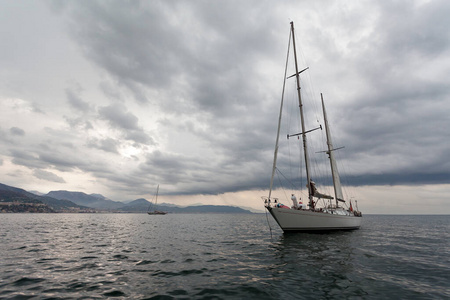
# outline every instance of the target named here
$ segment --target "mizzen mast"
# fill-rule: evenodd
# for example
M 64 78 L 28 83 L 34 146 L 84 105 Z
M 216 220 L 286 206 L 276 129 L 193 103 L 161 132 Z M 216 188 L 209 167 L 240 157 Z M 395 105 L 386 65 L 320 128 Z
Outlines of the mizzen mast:
M 321 97 L 323 113 L 326 133 L 327 143 L 328 150 L 326 152 L 328 155 L 330 160 L 331 170 L 333 182 L 336 203 L 336 207 L 338 207 L 338 201 L 344 202 L 342 189 L 336 161 L 334 157 L 334 151 L 344 147 L 338 148 L 333 148 L 329 126 L 326 112 L 322 93 Z

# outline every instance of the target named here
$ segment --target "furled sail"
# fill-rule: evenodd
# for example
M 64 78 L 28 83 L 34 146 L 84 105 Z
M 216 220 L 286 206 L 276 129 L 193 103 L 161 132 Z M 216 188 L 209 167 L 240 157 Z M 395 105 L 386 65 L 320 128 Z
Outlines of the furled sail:
M 343 199 L 343 194 L 339 175 L 336 162 L 334 155 L 334 149 L 332 144 L 331 135 L 327 118 L 326 112 L 322 95 L 321 94 L 322 100 L 322 104 L 326 133 L 328 149 L 327 153 L 329 156 L 333 181 L 334 188 L 335 192 L 336 203 L 337 205 L 337 201 L 345 202 Z
M 315 182 L 311 180 L 310 183 L 310 189 L 313 197 L 315 197 L 325 199 L 333 199 L 333 197 L 325 194 L 319 193 L 315 185 Z

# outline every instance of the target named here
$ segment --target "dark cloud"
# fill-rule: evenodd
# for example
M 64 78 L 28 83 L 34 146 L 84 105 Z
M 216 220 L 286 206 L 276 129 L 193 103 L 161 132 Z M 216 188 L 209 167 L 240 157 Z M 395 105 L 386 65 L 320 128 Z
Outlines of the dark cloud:
M 372 185 L 408 185 L 413 186 L 423 184 L 448 184 L 450 178 L 450 174 L 447 172 L 442 173 L 438 172 L 426 173 L 397 173 L 392 172 L 387 174 L 365 174 L 357 176 L 349 176 L 346 181 L 351 185 L 356 186 L 367 185 L 368 181 Z
M 346 134 L 343 140 L 347 146 L 348 157 L 364 159 L 370 162 L 364 170 L 360 169 L 356 173 L 383 173 L 387 179 L 384 183 L 390 182 L 387 178 L 398 178 L 392 182 L 403 183 L 410 181 L 416 183 L 418 178 L 422 178 L 424 183 L 428 183 L 435 177 L 437 184 L 444 173 L 450 180 L 450 166 L 439 158 L 450 152 L 450 144 L 442 142 L 449 122 L 445 112 L 450 98 L 450 86 L 441 74 L 448 74 L 450 66 L 443 62 L 449 54 L 450 33 L 441 29 L 450 23 L 445 16 L 450 10 L 450 5 L 441 1 L 432 1 L 425 4 L 405 7 L 404 3 L 383 3 L 379 8 L 380 12 L 374 25 L 376 30 L 361 42 L 366 50 L 363 55 L 353 57 L 351 68 L 362 81 L 360 86 L 356 86 L 358 93 L 353 96 L 353 100 L 347 103 L 341 112 L 344 118 L 336 119 L 338 125 Z M 367 179 L 367 184 L 374 184 L 380 181 L 374 177 L 361 174 L 361 178 Z M 426 175 L 436 173 L 441 174 L 437 177 Z
M 74 19 L 72 28 L 73 34 L 80 43 L 87 57 L 110 74 L 123 86 L 127 86 L 141 103 L 150 100 L 145 89 L 175 89 L 177 95 L 166 104 L 170 112 L 178 109 L 178 101 L 190 101 L 198 110 L 227 112 L 242 101 L 242 92 L 250 90 L 248 78 L 254 76 L 257 82 L 254 66 L 258 59 L 267 58 L 274 54 L 274 29 L 263 27 L 260 23 L 271 19 L 270 15 L 259 14 L 267 7 L 253 4 L 239 4 L 253 8 L 236 10 L 236 3 L 218 3 L 213 7 L 208 4 L 197 4 L 162 2 L 154 3 L 138 2 L 132 5 L 120 4 L 112 5 L 97 1 L 82 5 L 74 5 L 69 8 Z M 84 22 L 78 22 L 79 17 L 83 18 Z M 242 30 L 241 24 L 245 24 L 246 29 Z M 254 101 L 255 96 L 245 101 Z
M 144 96 L 136 99 L 145 103 L 148 98 L 142 93 L 140 84 L 162 87 L 167 86 L 167 82 L 170 82 L 171 72 L 176 68 L 177 56 L 173 54 L 177 45 L 175 36 L 168 29 L 171 25 L 167 21 L 169 10 L 161 9 L 171 4 L 157 3 L 152 7 L 144 2 L 107 4 L 106 2 L 93 1 L 82 5 L 74 5 L 69 8 L 74 17 L 72 26 L 73 34 L 79 41 L 85 54 L 94 62 L 111 74 L 122 84 L 138 95 Z M 83 22 L 77 22 L 82 17 Z
M 148 154 L 144 163 L 140 165 L 140 171 L 144 174 L 148 174 L 158 181 L 169 183 L 174 185 L 183 184 L 192 184 L 199 179 L 201 181 L 210 180 L 210 178 L 206 179 L 206 177 L 200 179 L 198 174 L 207 172 L 212 167 L 207 162 L 193 156 L 189 157 L 184 155 L 173 153 L 165 153 L 157 150 Z
M 84 159 L 80 157 L 76 157 L 73 155 L 65 153 L 59 153 L 56 151 L 46 152 L 39 154 L 39 159 L 48 166 L 49 165 L 60 171 L 72 171 L 76 168 L 81 168 L 87 163 Z
M 36 168 L 38 169 L 47 167 L 46 166 L 46 164 L 39 159 L 38 155 L 30 151 L 20 150 L 16 149 L 12 149 L 10 153 L 11 157 L 13 157 L 12 161 L 14 164 L 24 166 L 32 169 Z
M 16 127 L 11 127 L 10 129 L 10 133 L 13 135 L 19 136 L 23 136 L 25 135 L 25 131 L 23 129 Z
M 84 131 L 91 130 L 89 129 L 94 129 L 92 122 L 84 118 L 78 117 L 80 118 L 72 118 L 65 116 L 64 118 L 71 128 L 75 129 L 79 129 L 78 128 Z
M 99 86 L 102 91 L 108 98 L 112 99 L 116 99 L 121 100 L 123 97 L 119 89 L 111 83 L 106 81 L 104 81 L 100 83 Z
M 145 132 L 143 128 L 138 125 L 138 119 L 135 115 L 128 111 L 124 105 L 120 104 L 112 104 L 112 105 L 104 107 L 99 108 L 99 113 L 100 117 L 108 121 L 112 128 L 118 129 L 122 131 L 126 139 L 134 141 L 139 144 L 146 144 L 151 145 L 155 143 L 153 139 Z
M 394 53 L 398 53 L 398 59 L 405 60 L 410 59 L 415 56 L 423 56 L 432 59 L 448 51 L 450 40 L 450 33 L 446 29 L 449 23 L 447 14 L 450 10 L 450 4 L 446 1 L 430 1 L 421 5 L 405 6 L 404 3 L 380 3 L 382 11 L 391 11 L 391 13 L 380 15 L 380 26 L 384 29 L 379 32 L 380 36 L 386 35 L 387 39 L 381 38 L 389 54 Z
M 155 145 L 155 143 L 152 137 L 151 137 L 146 133 L 142 130 L 132 130 L 126 132 L 125 137 L 126 139 L 134 141 L 137 145 L 141 144 L 148 145 Z
M 119 128 L 126 130 L 138 130 L 138 118 L 134 115 L 132 113 L 128 112 L 126 107 L 117 103 L 116 105 L 112 105 L 105 107 L 99 108 L 99 115 L 110 123 L 112 127 Z
M 87 146 L 89 147 L 96 148 L 102 150 L 106 152 L 110 152 L 114 153 L 119 154 L 118 147 L 120 144 L 120 142 L 114 139 L 110 138 L 107 138 L 103 139 L 92 139 L 88 141 Z
M 87 102 L 82 100 L 79 94 L 81 94 L 80 93 L 71 89 L 66 89 L 66 95 L 71 106 L 82 112 L 88 112 L 90 108 L 88 103 Z
M 55 174 L 54 173 L 42 170 L 35 170 L 34 169 L 33 174 L 36 178 L 48 181 L 59 183 L 66 183 L 64 179 L 62 177 L 58 176 Z

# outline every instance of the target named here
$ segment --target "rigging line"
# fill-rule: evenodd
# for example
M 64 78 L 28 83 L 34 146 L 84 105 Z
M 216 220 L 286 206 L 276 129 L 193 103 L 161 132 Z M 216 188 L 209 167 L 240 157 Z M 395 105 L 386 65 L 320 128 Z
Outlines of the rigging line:
M 278 170 L 277 174 L 281 174 L 286 181 L 290 184 L 291 184 L 291 188 L 295 189 L 293 188 L 295 188 L 295 184 L 290 180 L 277 168 L 277 172 Z M 280 183 L 281 186 L 283 187 L 281 180 L 282 179 L 279 179 Z
M 306 71 L 303 80 L 307 82 L 303 87 L 301 91 L 304 96 L 305 101 L 308 102 L 308 106 L 312 105 L 310 111 L 312 111 L 317 123 L 319 123 L 320 115 L 319 102 L 313 100 L 317 97 L 313 96 L 316 95 L 316 91 L 315 86 L 312 79 L 313 70 L 311 70 L 307 72 Z M 297 49 L 300 53 L 300 58 L 303 63 L 308 67 L 309 63 L 303 50 L 302 44 L 302 40 L 297 38 L 298 32 L 297 34 L 297 30 L 295 33 L 296 41 L 300 41 L 296 44 L 298 45 Z M 308 116 L 306 116 L 306 120 L 310 120 Z
M 284 76 L 282 93 L 278 123 L 277 136 L 275 145 L 274 156 L 270 185 L 269 192 L 269 199 L 270 199 L 272 191 L 273 184 L 273 180 L 275 173 L 277 160 L 277 156 L 279 145 L 279 140 L 280 128 L 282 116 L 284 97 L 286 81 L 286 77 L 289 58 L 290 46 L 289 48 L 291 41 L 291 32 L 289 35 L 288 47 L 286 59 L 286 63 Z
M 299 138 L 290 139 L 289 137 L 288 141 L 288 145 L 289 165 L 289 175 L 291 179 L 296 177 L 297 176 L 301 177 L 301 168 L 302 167 L 298 168 L 296 167 L 303 162 L 301 149 L 302 149 L 301 145 L 299 143 Z M 297 152 L 298 149 L 299 156 L 295 155 Z M 292 183 L 292 184 L 295 188 L 295 184 Z M 287 176 L 282 175 L 285 177 Z
M 330 171 L 327 163 L 326 155 L 321 154 L 317 155 L 320 151 L 316 151 L 317 149 L 322 150 L 324 145 L 328 145 L 325 138 L 325 131 L 321 129 L 320 133 L 318 133 L 320 140 L 318 139 L 313 140 L 311 144 L 311 149 L 312 147 L 314 153 L 316 153 L 313 157 L 314 164 L 313 165 L 313 170 L 316 180 L 321 179 L 321 183 L 317 181 L 315 183 L 320 185 L 322 190 L 326 191 L 329 195 L 330 191 L 328 186 L 327 178 L 331 177 Z
M 283 187 L 282 182 L 279 176 L 277 176 L 280 183 L 280 185 L 285 195 L 285 199 L 289 199 L 287 195 L 286 194 L 286 189 Z M 278 170 L 277 175 L 281 174 L 281 176 L 282 174 L 284 178 L 289 182 L 289 180 L 285 177 L 284 176 L 281 172 L 282 171 Z
M 312 70 L 311 70 L 305 74 L 306 78 L 304 78 L 304 81 L 307 81 L 307 84 L 303 86 L 305 86 L 304 94 L 306 99 L 309 103 L 311 105 L 314 116 L 318 124 L 319 122 L 319 117 L 320 113 L 317 113 L 320 111 L 318 102 L 314 101 L 316 93 L 314 84 L 312 78 Z M 305 55 L 302 50 L 302 48 L 300 45 L 300 54 L 305 63 L 305 65 L 309 65 Z

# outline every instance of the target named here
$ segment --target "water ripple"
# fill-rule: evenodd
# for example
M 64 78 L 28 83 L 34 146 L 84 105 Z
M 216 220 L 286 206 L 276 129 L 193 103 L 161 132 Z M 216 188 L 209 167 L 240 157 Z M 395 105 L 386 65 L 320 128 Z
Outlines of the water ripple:
M 153 218 L 143 214 L 1 214 L 2 233 L 0 237 L 0 299 L 100 299 L 113 298 L 126 299 L 320 299 L 405 299 L 409 298 L 450 299 L 448 283 L 450 277 L 449 216 L 365 216 L 363 226 L 359 231 L 328 234 L 284 234 L 273 224 L 272 239 L 264 215 L 167 215 L 163 218 Z

